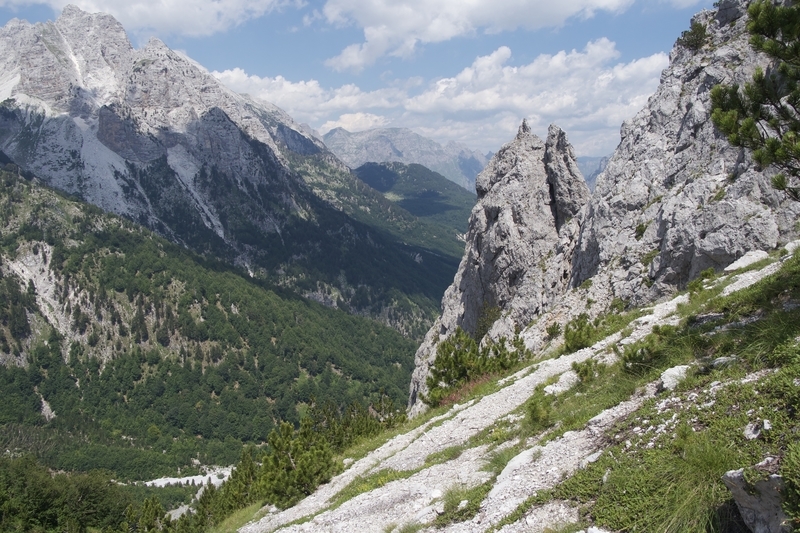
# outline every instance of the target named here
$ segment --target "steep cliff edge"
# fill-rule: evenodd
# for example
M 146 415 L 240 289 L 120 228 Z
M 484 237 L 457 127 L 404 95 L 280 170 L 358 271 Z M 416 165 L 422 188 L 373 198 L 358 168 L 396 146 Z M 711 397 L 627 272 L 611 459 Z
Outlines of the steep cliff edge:
M 642 111 L 621 126 L 621 142 L 598 181 L 590 200 L 582 179 L 580 189 L 574 176 L 579 175 L 569 149 L 557 149 L 552 128 L 545 148 L 526 137 L 524 124 L 515 140 L 501 150 L 478 178 L 479 202 L 472 214 L 465 255 L 454 281 L 443 299 L 441 317 L 428 333 L 416 356 L 417 365 L 410 389 L 411 414 L 424 410 L 418 399 L 435 356 L 437 343 L 460 327 L 474 334 L 482 310 L 492 310 L 499 317 L 487 331 L 492 338 L 511 337 L 518 331 L 530 349 L 540 349 L 549 339 L 544 330 L 553 322 L 564 324 L 582 312 L 594 317 L 606 311 L 614 300 L 626 306 L 638 306 L 669 296 L 710 267 L 719 271 L 751 250 L 770 250 L 796 237 L 800 206 L 770 186 L 771 169 L 758 169 L 747 150 L 732 147 L 711 122 L 710 90 L 718 83 L 741 83 L 749 79 L 757 67 L 768 66 L 767 59 L 752 50 L 746 28 L 748 1 L 722 1 L 716 11 L 704 11 L 695 16 L 692 24 L 703 29 L 703 37 L 698 44 L 679 39 L 671 53 L 669 66 L 662 74 L 660 86 Z M 524 218 L 519 215 L 522 205 L 529 205 Z M 550 214 L 545 204 L 559 207 Z M 531 189 L 519 188 L 525 182 Z
M 662 73 L 661 84 L 644 109 L 621 127 L 621 142 L 600 178 L 587 210 L 573 264 L 573 287 L 591 278 L 597 295 L 606 294 L 637 304 L 651 301 L 684 286 L 706 268 L 722 269 L 748 251 L 772 249 L 795 233 L 798 206 L 770 187 L 771 171 L 758 169 L 746 150 L 731 146 L 710 120 L 710 91 L 717 83 L 740 84 L 750 79 L 756 68 L 768 66 L 765 58 L 752 50 L 746 28 L 748 2 L 723 1 L 717 11 L 703 11 L 692 20 L 706 29 L 705 43 L 695 50 L 679 41 L 673 50 L 669 67 Z
M 574 152 L 563 131 L 556 126 L 550 126 L 546 143 L 532 133 L 524 120 L 516 137 L 499 151 L 477 178 L 478 203 L 471 212 L 466 250 L 454 282 L 444 295 L 442 315 L 427 335 L 416 356 L 416 371 L 412 379 L 411 400 L 412 410 L 422 406 L 416 399 L 428 391 L 425 379 L 436 354 L 436 343 L 460 328 L 473 335 L 482 336 L 481 328 L 493 315 L 499 317 L 491 328 L 494 336 L 512 336 L 517 324 L 526 324 L 549 307 L 554 299 L 567 290 L 571 269 L 571 257 L 580 226 L 576 215 L 589 199 L 589 191 L 577 167 Z

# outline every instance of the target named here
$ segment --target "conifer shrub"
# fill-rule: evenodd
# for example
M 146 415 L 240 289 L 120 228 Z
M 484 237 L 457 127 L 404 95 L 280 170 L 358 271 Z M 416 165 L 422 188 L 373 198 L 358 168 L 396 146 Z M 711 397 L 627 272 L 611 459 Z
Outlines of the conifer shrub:
M 639 342 L 625 346 L 621 359 L 626 372 L 633 375 L 642 376 L 654 369 L 662 368 L 668 356 L 667 346 L 670 339 L 676 336 L 677 332 L 674 326 L 654 326 L 651 334 Z
M 707 38 L 707 31 L 705 25 L 695 21 L 693 21 L 689 30 L 683 31 L 680 37 L 677 41 L 677 44 L 691 50 L 696 51 L 700 49 L 705 45 Z
M 562 328 L 560 324 L 556 322 L 546 327 L 546 333 L 549 339 L 553 339 L 557 337 L 561 334 Z
M 430 391 L 427 395 L 423 395 L 422 400 L 430 406 L 437 406 L 454 391 L 483 376 L 507 370 L 529 355 L 520 339 L 515 339 L 510 349 L 506 340 L 502 339 L 495 343 L 487 343 L 481 348 L 476 341 L 461 328 L 457 328 L 455 333 L 437 345 L 437 355 L 426 382 Z
M 329 481 L 335 471 L 332 451 L 329 445 L 314 431 L 311 419 L 305 417 L 297 431 L 291 423 L 283 422 L 269 437 L 270 453 L 263 458 L 260 477 L 260 489 L 266 500 L 282 508 L 290 507 L 303 498 L 311 494 L 322 483 Z
M 571 353 L 584 348 L 591 346 L 595 331 L 594 325 L 590 322 L 589 317 L 586 313 L 582 313 L 566 325 L 564 333 L 566 353 Z
M 588 383 L 592 381 L 601 374 L 602 374 L 605 369 L 605 365 L 596 361 L 595 359 L 587 359 L 586 361 L 580 362 L 572 362 L 572 370 L 576 372 L 581 383 Z
M 534 393 L 526 403 L 525 406 L 526 422 L 530 430 L 535 433 L 544 430 L 552 425 L 551 406 L 553 399 L 545 394 L 542 387 L 538 387 Z

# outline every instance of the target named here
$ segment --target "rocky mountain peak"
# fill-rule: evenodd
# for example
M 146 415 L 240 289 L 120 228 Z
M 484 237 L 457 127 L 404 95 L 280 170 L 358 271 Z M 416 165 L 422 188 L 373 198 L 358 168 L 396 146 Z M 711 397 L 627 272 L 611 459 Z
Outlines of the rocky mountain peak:
M 465 253 L 454 282 L 444 295 L 442 316 L 430 331 L 416 354 L 417 369 L 412 380 L 412 406 L 418 396 L 427 392 L 425 379 L 436 354 L 436 343 L 460 328 L 477 337 L 482 337 L 485 331 L 478 331 L 487 316 L 500 315 L 488 333 L 492 338 L 513 337 L 516 324 L 525 324 L 549 307 L 552 301 L 568 287 L 572 251 L 579 229 L 575 215 L 589 199 L 589 191 L 577 167 L 574 151 L 560 128 L 551 125 L 546 143 L 530 131 L 527 121 L 523 121 L 514 140 L 502 147 L 478 176 L 476 182 L 478 201 L 471 214 Z
M 747 28 L 747 0 L 723 0 L 716 11 L 704 11 L 693 17 L 693 26 L 701 25 L 705 35 L 697 44 L 678 39 L 658 88 L 645 107 L 621 126 L 621 142 L 598 179 L 594 194 L 590 197 L 564 132 L 552 125 L 545 143 L 533 136 L 524 120 L 514 140 L 500 150 L 477 180 L 479 202 L 472 214 L 465 255 L 453 284 L 444 295 L 442 316 L 417 352 L 417 366 L 411 386 L 412 415 L 420 409 L 415 403 L 435 357 L 437 340 L 447 337 L 459 326 L 473 333 L 482 309 L 495 307 L 502 312 L 487 333 L 495 339 L 519 331 L 526 345 L 535 351 L 551 340 L 544 330 L 555 322 L 563 325 L 583 312 L 593 317 L 607 311 L 613 302 L 638 306 L 669 296 L 709 268 L 720 271 L 750 251 L 771 249 L 797 238 L 800 205 L 770 187 L 771 169 L 759 169 L 746 150 L 730 146 L 711 121 L 711 88 L 720 83 L 740 85 L 749 80 L 756 69 L 770 67 L 767 58 L 751 49 Z
M 342 128 L 335 128 L 324 135 L 323 139 L 328 148 L 352 168 L 356 168 L 368 162 L 398 162 L 408 164 L 420 164 L 443 175 L 448 179 L 473 192 L 476 175 L 483 169 L 489 158 L 462 145 L 452 141 L 443 146 L 406 128 L 379 128 L 358 132 L 350 132 Z
M 557 229 L 561 228 L 568 220 L 576 216 L 587 202 L 589 198 L 589 192 L 588 187 L 579 170 L 574 150 L 567 140 L 566 133 L 554 124 L 549 127 L 544 160 L 551 194 L 551 208 Z

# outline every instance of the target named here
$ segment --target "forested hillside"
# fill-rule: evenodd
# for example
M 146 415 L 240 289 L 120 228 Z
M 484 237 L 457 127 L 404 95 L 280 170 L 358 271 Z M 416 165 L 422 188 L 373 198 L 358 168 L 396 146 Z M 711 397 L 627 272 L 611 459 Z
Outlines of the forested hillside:
M 353 171 L 359 179 L 384 195 L 385 198 L 429 224 L 439 228 L 445 239 L 439 246 L 442 251 L 453 254 L 459 260 L 463 252 L 463 242 L 457 239 L 457 235 L 467 233 L 470 212 L 476 201 L 475 194 L 465 190 L 438 173 L 418 164 L 407 164 L 395 162 L 385 163 L 366 163 Z
M 141 479 L 166 473 L 189 472 L 198 464 L 231 464 L 239 457 L 243 443 L 262 443 L 280 420 L 297 422 L 311 404 L 345 406 L 355 401 L 358 405 L 404 404 L 413 362 L 414 342 L 375 322 L 332 310 L 266 284 L 228 265 L 197 256 L 124 219 L 107 214 L 19 176 L 12 165 L 0 177 L 0 359 L 0 390 L 4 391 L 0 411 L 0 448 L 17 453 L 32 452 L 48 467 L 67 470 L 108 469 L 118 479 Z

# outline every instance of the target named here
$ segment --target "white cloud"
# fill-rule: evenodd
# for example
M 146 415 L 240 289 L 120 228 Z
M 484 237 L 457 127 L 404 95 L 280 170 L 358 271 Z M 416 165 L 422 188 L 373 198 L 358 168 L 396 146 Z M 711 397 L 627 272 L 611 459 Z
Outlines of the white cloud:
M 292 82 L 280 76 L 272 78 L 249 75 L 240 68 L 219 72 L 212 72 L 213 75 L 231 89 L 272 103 L 282 108 L 300 122 L 306 122 L 316 126 L 336 116 L 347 113 L 362 113 L 366 110 L 383 109 L 395 109 L 401 106 L 407 94 L 403 88 L 385 88 L 373 91 L 363 91 L 354 84 L 347 84 L 335 89 L 324 89 L 317 80 Z
M 349 113 L 341 115 L 337 120 L 325 122 L 319 129 L 320 133 L 324 134 L 337 127 L 341 127 L 351 132 L 356 132 L 386 126 L 389 122 L 386 117 L 367 113 L 357 112 L 359 113 Z
M 253 18 L 258 18 L 273 10 L 291 6 L 300 7 L 304 4 L 303 0 L 63 0 L 33 1 L 29 0 L 0 0 L 0 6 L 19 6 L 37 4 L 48 5 L 58 12 L 68 4 L 73 4 L 85 11 L 93 13 L 98 12 L 109 13 L 122 23 L 127 30 L 135 34 L 154 32 L 163 35 L 205 36 L 224 31 Z
M 481 31 L 493 33 L 518 29 L 535 29 L 560 26 L 573 17 L 590 18 L 598 11 L 620 12 L 629 7 L 634 0 L 531 0 L 405 0 L 401 2 L 382 0 L 327 0 L 322 12 L 329 23 L 340 26 L 354 25 L 364 30 L 364 43 L 348 45 L 340 54 L 329 59 L 326 64 L 333 69 L 359 71 L 385 55 L 404 57 L 413 54 L 419 44 L 440 42 Z M 673 0 L 681 3 L 689 0 Z
M 619 53 L 614 43 L 605 38 L 588 43 L 583 50 L 563 51 L 552 55 L 542 54 L 529 63 L 518 66 L 511 65 L 512 51 L 507 47 L 500 47 L 491 54 L 479 57 L 453 77 L 443 78 L 420 85 L 418 79 L 373 91 L 363 91 L 353 83 L 335 88 L 324 88 L 317 80 L 290 82 L 282 77 L 264 78 L 248 75 L 240 69 L 212 73 L 231 88 L 271 102 L 281 107 L 298 120 L 324 131 L 340 126 L 351 131 L 384 126 L 409 127 L 440 142 L 457 141 L 482 151 L 495 150 L 513 137 L 522 118 L 527 117 L 535 133 L 545 134 L 550 123 L 556 123 L 566 131 L 579 153 L 590 155 L 608 154 L 617 145 L 620 124 L 637 113 L 657 87 L 661 72 L 668 64 L 667 55 L 662 53 L 624 63 L 618 62 Z

